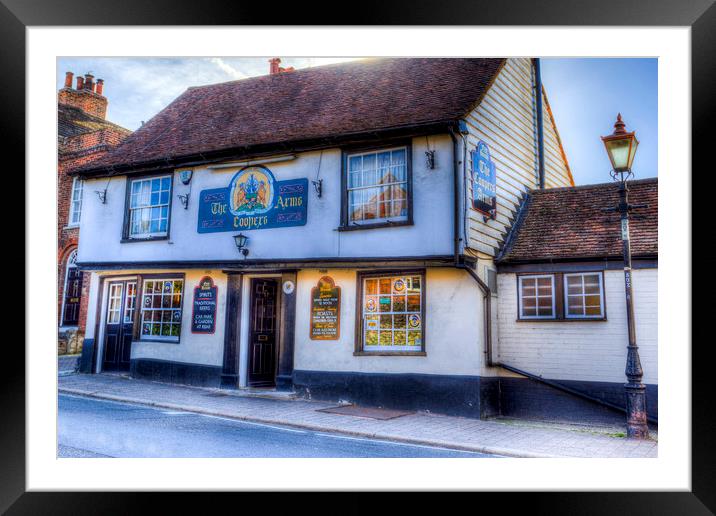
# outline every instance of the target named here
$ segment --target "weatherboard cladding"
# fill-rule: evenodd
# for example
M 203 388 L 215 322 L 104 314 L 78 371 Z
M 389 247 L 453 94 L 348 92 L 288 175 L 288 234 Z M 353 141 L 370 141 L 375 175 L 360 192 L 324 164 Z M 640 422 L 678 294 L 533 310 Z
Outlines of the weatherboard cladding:
M 615 207 L 619 201 L 619 186 L 616 182 L 592 185 L 529 191 L 529 201 L 523 204 L 523 210 L 498 260 L 502 263 L 595 258 L 622 258 L 622 245 L 619 214 L 615 212 L 605 212 L 604 208 Z M 658 180 L 654 178 L 629 181 L 629 204 L 648 204 L 646 208 L 636 208 L 631 212 L 630 231 L 632 255 L 637 257 L 658 256 Z
M 247 149 L 253 146 L 280 145 L 291 142 L 358 134 L 394 128 L 448 121 L 462 117 L 478 102 L 503 64 L 504 59 L 410 58 L 369 59 L 270 75 L 188 89 L 168 106 L 128 138 L 120 147 L 81 172 L 98 172 L 109 167 L 132 166 L 231 149 Z

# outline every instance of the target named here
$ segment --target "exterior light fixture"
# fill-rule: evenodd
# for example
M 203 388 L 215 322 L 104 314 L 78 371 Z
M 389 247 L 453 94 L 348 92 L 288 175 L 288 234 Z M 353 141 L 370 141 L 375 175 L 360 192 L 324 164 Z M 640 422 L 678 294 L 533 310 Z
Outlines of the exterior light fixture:
M 249 249 L 245 247 L 248 239 L 248 237 L 240 233 L 233 236 L 235 243 L 238 250 L 246 257 L 249 253 Z
M 625 125 L 619 113 L 613 134 L 602 138 L 613 167 L 611 175 L 614 180 L 619 182 L 619 205 L 603 209 L 607 212 L 618 212 L 621 217 L 621 232 L 624 267 L 626 307 L 628 339 L 625 374 L 628 380 L 625 385 L 627 428 L 627 434 L 629 438 L 645 439 L 649 437 L 646 407 L 646 386 L 642 383 L 643 375 L 636 339 L 632 285 L 632 273 L 629 224 L 629 213 L 632 209 L 648 207 L 644 204 L 629 204 L 627 179 L 632 175 L 631 167 L 638 143 L 634 132 L 629 133 L 625 129 Z
M 103 190 L 98 190 L 94 192 L 98 195 L 98 197 L 99 199 L 102 204 L 106 204 L 107 190 L 105 189 Z
M 628 177 L 631 173 L 631 169 L 638 143 L 634 132 L 627 132 L 625 128 L 625 123 L 622 121 L 621 114 L 618 114 L 616 123 L 614 125 L 614 131 L 611 135 L 601 137 L 612 165 L 614 179 L 616 179 L 616 174 L 626 175 Z

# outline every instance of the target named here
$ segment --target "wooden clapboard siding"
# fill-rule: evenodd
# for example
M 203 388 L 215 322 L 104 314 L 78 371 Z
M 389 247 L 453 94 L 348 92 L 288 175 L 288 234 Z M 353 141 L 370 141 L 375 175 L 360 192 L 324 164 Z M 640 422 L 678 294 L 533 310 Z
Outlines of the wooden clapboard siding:
M 497 219 L 485 221 L 483 215 L 471 208 L 472 186 L 470 179 L 471 159 L 467 154 L 466 193 L 468 199 L 465 218 L 466 232 L 466 251 L 471 254 L 477 251 L 495 256 L 514 221 L 525 192 L 529 189 L 538 187 L 537 166 L 538 168 L 532 64 L 529 58 L 509 58 L 480 103 L 466 118 L 469 133 L 466 137 L 468 152 L 474 149 L 480 139 L 488 144 L 497 172 Z M 549 188 L 573 185 L 572 179 L 550 108 L 545 95 L 543 95 L 544 146 L 545 154 L 545 186 Z

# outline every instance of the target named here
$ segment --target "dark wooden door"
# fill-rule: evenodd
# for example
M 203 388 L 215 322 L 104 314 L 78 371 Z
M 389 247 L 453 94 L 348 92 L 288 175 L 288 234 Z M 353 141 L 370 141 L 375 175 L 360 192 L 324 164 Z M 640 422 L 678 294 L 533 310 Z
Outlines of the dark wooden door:
M 277 292 L 278 284 L 276 279 L 251 279 L 251 300 L 249 338 L 248 386 L 274 386 L 276 373 L 277 339 Z
M 103 362 L 102 369 L 106 371 L 128 371 L 130 367 L 131 347 L 133 332 L 134 316 L 136 304 L 136 281 L 108 282 L 108 298 L 105 322 Z
M 64 306 L 62 322 L 66 326 L 74 326 L 78 324 L 82 286 L 82 274 L 77 267 L 68 267 L 64 293 Z

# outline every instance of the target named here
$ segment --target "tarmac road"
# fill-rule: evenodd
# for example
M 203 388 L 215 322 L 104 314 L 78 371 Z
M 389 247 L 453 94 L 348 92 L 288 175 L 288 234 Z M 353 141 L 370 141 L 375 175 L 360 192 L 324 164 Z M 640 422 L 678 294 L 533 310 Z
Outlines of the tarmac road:
M 241 421 L 224 418 L 61 394 L 58 400 L 58 457 L 204 457 L 242 457 L 361 458 L 483 458 L 496 456 L 477 453 L 316 432 Z

